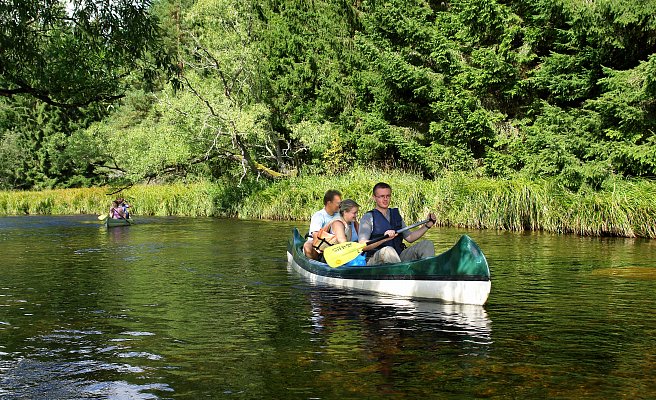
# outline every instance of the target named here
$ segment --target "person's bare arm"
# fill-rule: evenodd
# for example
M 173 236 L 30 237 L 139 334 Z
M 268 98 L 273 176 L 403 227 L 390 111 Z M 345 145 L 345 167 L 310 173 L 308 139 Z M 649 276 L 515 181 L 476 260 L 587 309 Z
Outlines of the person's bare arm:
M 436 221 L 436 217 L 433 213 L 429 213 L 427 218 L 431 220 L 419 228 L 413 231 L 403 238 L 408 242 L 412 243 L 420 238 L 433 226 Z
M 395 238 L 398 234 L 393 230 L 387 230 L 384 235 L 388 237 L 374 243 L 372 243 L 366 246 L 363 250 L 364 251 L 368 251 L 374 249 L 378 247 L 384 243 L 389 241 Z M 365 243 L 369 240 L 360 240 L 359 243 Z
M 340 219 L 336 221 L 331 224 L 332 232 L 335 236 L 337 240 L 337 243 L 342 243 L 347 242 L 347 239 L 345 230 L 345 226 Z

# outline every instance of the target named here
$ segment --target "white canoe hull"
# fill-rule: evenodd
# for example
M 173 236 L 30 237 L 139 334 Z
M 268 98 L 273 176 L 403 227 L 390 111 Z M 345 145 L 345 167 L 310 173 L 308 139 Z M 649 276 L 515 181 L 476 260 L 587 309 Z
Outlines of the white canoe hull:
M 354 279 L 347 279 L 317 275 L 306 270 L 295 262 L 292 254 L 288 252 L 288 263 L 296 271 L 314 284 L 323 284 L 335 287 L 360 290 L 388 294 L 396 296 L 429 299 L 435 299 L 447 302 L 463 304 L 484 305 L 488 298 L 491 288 L 491 281 L 436 280 L 412 280 L 408 279 L 398 280 Z

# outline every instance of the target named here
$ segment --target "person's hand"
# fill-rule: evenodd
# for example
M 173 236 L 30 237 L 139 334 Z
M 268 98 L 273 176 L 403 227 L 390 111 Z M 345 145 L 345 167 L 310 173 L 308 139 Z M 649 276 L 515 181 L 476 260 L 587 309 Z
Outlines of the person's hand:
M 396 237 L 397 235 L 396 231 L 394 230 L 387 230 L 386 232 L 385 230 L 384 236 L 386 236 L 390 238 L 390 239 Z
M 426 228 L 432 228 L 436 222 L 436 218 L 435 214 L 431 212 L 432 213 L 429 213 L 427 217 L 430 220 L 425 224 Z

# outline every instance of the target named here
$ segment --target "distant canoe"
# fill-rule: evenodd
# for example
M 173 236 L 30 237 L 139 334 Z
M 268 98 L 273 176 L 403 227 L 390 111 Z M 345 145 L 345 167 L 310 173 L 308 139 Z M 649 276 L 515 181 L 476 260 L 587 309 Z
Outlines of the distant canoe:
M 311 281 L 337 287 L 357 289 L 406 297 L 436 299 L 454 303 L 483 305 L 487 301 L 491 288 L 490 270 L 486 259 L 478 245 L 468 235 L 463 235 L 452 248 L 437 256 L 413 261 L 373 266 L 344 266 L 333 268 L 324 263 L 309 259 L 303 253 L 304 240 L 297 229 L 293 229 L 291 238 L 288 243 L 288 261 L 292 268 Z
M 111 227 L 126 226 L 130 226 L 132 223 L 130 219 L 125 219 L 121 218 L 121 219 L 106 218 L 105 220 L 104 218 L 105 226 L 109 228 Z

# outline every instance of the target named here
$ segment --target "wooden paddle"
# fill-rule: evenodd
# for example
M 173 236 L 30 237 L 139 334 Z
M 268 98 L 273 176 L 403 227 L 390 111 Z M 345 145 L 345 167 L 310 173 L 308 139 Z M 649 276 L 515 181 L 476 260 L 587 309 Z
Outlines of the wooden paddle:
M 334 245 L 327 248 L 323 251 L 324 256 L 328 265 L 332 268 L 338 267 L 356 258 L 366 246 L 383 240 L 387 238 L 387 236 L 382 237 L 374 240 L 367 241 L 366 243 L 350 242 L 346 242 Z M 408 230 L 428 222 L 431 220 L 429 218 L 416 223 L 396 231 L 397 234 Z

